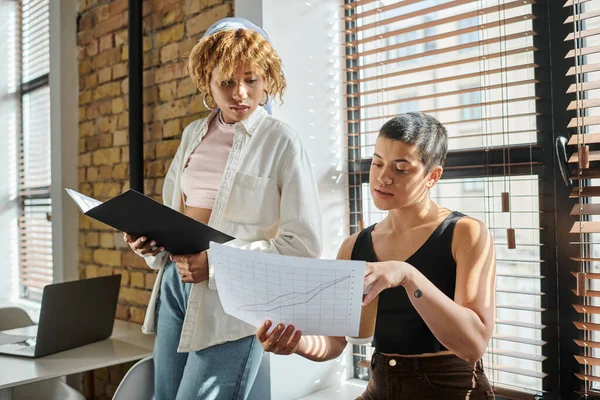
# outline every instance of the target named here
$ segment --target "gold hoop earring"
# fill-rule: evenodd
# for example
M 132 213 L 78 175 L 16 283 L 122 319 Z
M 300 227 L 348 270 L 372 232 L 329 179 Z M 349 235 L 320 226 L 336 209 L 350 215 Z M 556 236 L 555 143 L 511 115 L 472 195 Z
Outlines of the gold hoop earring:
M 204 94 L 203 97 L 203 103 L 206 109 L 212 111 L 217 107 L 210 107 L 207 103 L 207 94 Z
M 269 93 L 265 90 L 264 89 L 265 96 L 266 94 L 266 99 L 263 103 L 259 103 L 259 105 L 263 107 L 268 104 L 269 100 Z

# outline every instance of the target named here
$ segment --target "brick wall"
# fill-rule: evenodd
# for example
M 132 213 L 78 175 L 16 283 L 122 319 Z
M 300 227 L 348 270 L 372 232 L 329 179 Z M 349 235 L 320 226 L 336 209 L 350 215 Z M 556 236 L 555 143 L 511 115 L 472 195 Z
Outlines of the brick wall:
M 80 0 L 78 31 L 79 61 L 79 191 L 102 201 L 115 196 L 129 188 L 128 141 L 128 65 L 127 0 Z M 193 83 L 186 74 L 185 63 L 187 55 L 206 29 L 218 19 L 233 15 L 233 0 L 144 0 L 144 41 L 144 157 L 145 161 L 144 192 L 159 201 L 165 174 L 176 151 L 183 128 L 191 122 L 207 113 Z M 79 274 L 81 278 L 118 274 L 122 274 L 122 284 L 116 318 L 142 323 L 156 274 L 145 265 L 142 259 L 125 247 L 120 233 L 83 215 L 80 219 L 79 239 L 80 255 Z M 87 398 L 110 399 L 129 364 L 113 368 L 98 370 L 84 378 L 84 389 Z

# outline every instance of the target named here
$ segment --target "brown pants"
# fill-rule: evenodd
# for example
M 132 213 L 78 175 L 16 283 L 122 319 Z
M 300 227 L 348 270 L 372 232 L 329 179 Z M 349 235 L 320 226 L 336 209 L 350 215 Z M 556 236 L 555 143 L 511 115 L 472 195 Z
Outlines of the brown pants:
M 474 399 L 481 400 L 495 399 L 491 386 L 483 370 L 483 365 L 481 360 L 472 365 L 454 355 L 446 355 L 427 357 L 400 357 L 386 356 L 376 352 L 373 356 L 371 362 L 371 376 L 366 391 L 355 400 L 456 400 Z

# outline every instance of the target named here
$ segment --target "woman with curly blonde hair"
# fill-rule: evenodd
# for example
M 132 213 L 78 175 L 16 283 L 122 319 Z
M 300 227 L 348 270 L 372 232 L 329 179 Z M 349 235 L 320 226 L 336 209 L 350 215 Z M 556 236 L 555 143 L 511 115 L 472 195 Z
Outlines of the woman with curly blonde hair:
M 280 59 L 263 31 L 246 20 L 229 18 L 212 25 L 189 55 L 189 71 L 211 113 L 206 117 L 193 122 L 185 128 L 180 145 L 170 166 L 163 187 L 163 200 L 166 205 L 236 238 L 227 245 L 251 250 L 317 258 L 321 251 L 321 224 L 317 190 L 309 159 L 296 132 L 264 110 L 272 97 L 281 96 L 286 85 Z M 168 254 L 153 238 L 124 236 L 135 253 L 144 257 L 149 267 L 159 270 L 147 311 L 143 331 L 157 334 L 154 354 L 156 399 L 246 399 L 257 373 L 263 351 L 254 334 L 255 327 L 224 313 L 214 280 L 214 272 L 207 252 L 183 255 Z

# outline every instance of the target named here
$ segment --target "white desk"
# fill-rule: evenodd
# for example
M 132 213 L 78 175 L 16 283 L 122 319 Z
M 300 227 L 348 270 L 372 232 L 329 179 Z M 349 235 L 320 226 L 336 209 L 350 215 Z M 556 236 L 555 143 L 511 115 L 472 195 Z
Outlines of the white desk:
M 87 371 L 141 359 L 152 354 L 154 345 L 155 335 L 146 335 L 141 332 L 141 326 L 137 324 L 116 320 L 112 336 L 108 339 L 36 359 L 32 359 L 0 355 L 0 398 L 11 398 L 12 387 L 44 380 Z M 30 335 L 32 331 L 30 327 L 11 330 L 3 332 L 18 335 Z

